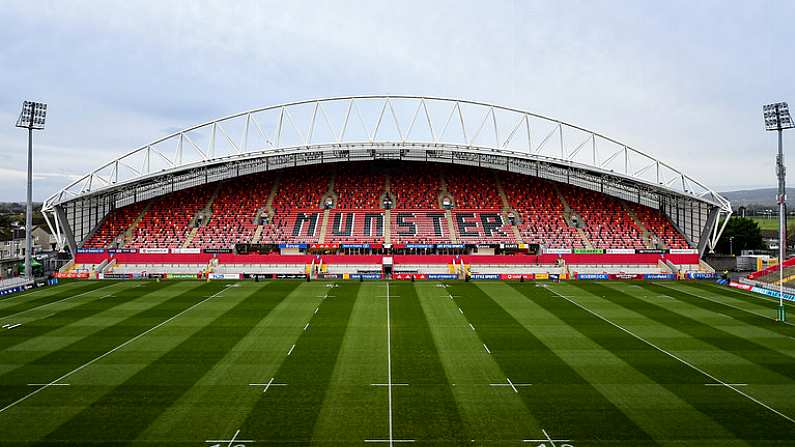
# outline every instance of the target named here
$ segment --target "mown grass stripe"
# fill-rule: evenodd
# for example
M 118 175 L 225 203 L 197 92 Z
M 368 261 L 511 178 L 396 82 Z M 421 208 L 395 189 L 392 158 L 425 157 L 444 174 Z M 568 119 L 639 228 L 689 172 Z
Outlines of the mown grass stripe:
M 697 371 L 641 341 L 548 290 L 530 285 L 511 284 L 528 298 L 625 362 L 630 366 L 669 391 L 694 408 L 712 419 L 727 431 L 744 440 L 765 442 L 795 439 L 795 424 L 782 424 L 782 430 L 770 431 L 770 414 L 761 413 L 757 404 L 728 389 L 717 390 L 704 386 L 710 379 Z M 674 433 L 667 439 L 658 439 L 658 441 L 715 441 L 713 433 L 706 431 L 696 432 L 703 436 L 690 439 L 681 439 Z M 669 418 L 676 420 L 677 416 L 669 414 Z
M 240 429 L 247 438 L 272 443 L 292 443 L 298 445 L 306 445 L 311 441 L 331 380 L 353 307 L 360 287 L 358 283 L 346 283 L 334 289 L 334 299 L 323 300 L 318 313 L 313 315 L 310 328 L 301 335 L 292 354 L 286 358 L 274 376 L 274 383 L 286 383 L 286 386 L 270 387 L 266 393 L 259 389 L 252 389 L 252 393 L 261 393 L 261 398 L 253 407 Z M 252 382 L 267 383 L 272 377 L 253 377 Z
M 771 310 L 771 315 L 767 317 L 753 313 L 750 311 L 740 309 L 730 303 L 723 303 L 713 298 L 707 299 L 680 289 L 657 284 L 649 283 L 645 287 L 650 290 L 667 295 L 681 301 L 711 312 L 727 315 L 737 320 L 753 326 L 761 328 L 787 336 L 795 336 L 795 326 L 779 323 L 774 320 L 775 315 Z
M 630 310 L 721 350 L 731 353 L 773 373 L 779 374 L 790 379 L 795 379 L 795 362 L 791 357 L 762 345 L 665 308 L 662 302 L 658 305 L 638 298 L 616 289 L 605 286 L 601 284 L 573 282 L 576 287 L 601 297 L 606 300 Z M 668 290 L 652 284 L 643 284 L 645 289 L 655 293 L 662 293 Z
M 129 302 L 139 297 L 143 294 L 159 290 L 171 284 L 166 282 L 158 284 L 159 283 L 150 282 L 139 288 L 127 286 L 123 289 L 117 288 L 108 290 L 107 294 L 114 292 L 113 298 L 101 299 L 97 297 L 90 300 L 59 311 L 55 311 L 51 316 L 25 323 L 0 337 L 0 351 L 6 350 L 21 343 L 44 335 L 67 326 L 81 320 L 92 317 L 120 304 Z M 92 292 L 98 290 L 92 288 Z
M 385 358 L 387 351 L 385 343 L 386 337 L 386 329 L 384 322 L 386 311 L 386 299 L 378 297 L 384 295 L 384 288 L 381 283 L 370 282 L 361 284 L 351 314 L 339 353 L 313 436 L 313 443 L 337 445 L 360 444 L 363 440 L 388 433 L 387 404 L 383 388 L 368 385 L 383 382 L 388 375 Z
M 0 319 L 1 319 L 34 309 L 35 308 L 51 304 L 68 298 L 113 285 L 115 283 L 111 283 L 96 281 L 92 281 L 78 286 L 66 287 L 57 293 L 47 295 L 33 299 L 21 301 L 12 305 L 0 309 Z
M 521 399 L 509 386 L 506 375 L 491 356 L 483 354 L 482 341 L 478 336 L 477 330 L 458 310 L 458 305 L 440 293 L 436 283 L 418 282 L 415 285 L 449 383 L 456 385 L 451 388 L 468 435 L 479 445 L 505 443 L 515 443 L 533 433 L 541 433 L 541 429 L 533 418 Z M 490 385 L 498 382 L 506 386 L 495 387 Z
M 463 310 L 468 320 L 478 328 L 478 335 L 490 347 L 493 357 L 507 376 L 517 383 L 533 383 L 533 386 L 521 391 L 519 395 L 533 416 L 542 427 L 569 439 L 582 441 L 599 440 L 607 445 L 611 443 L 628 442 L 635 446 L 655 445 L 650 436 L 571 367 L 483 291 L 473 284 L 455 284 L 451 287 L 459 297 L 455 300 Z
M 192 388 L 197 381 L 219 361 L 263 318 L 287 296 L 299 284 L 294 282 L 270 283 L 257 289 L 163 355 L 152 362 L 50 433 L 39 445 L 46 445 L 53 442 L 73 442 L 84 440 L 105 444 L 124 443 L 134 439 L 171 405 Z M 210 283 L 201 292 L 217 293 L 226 286 L 222 283 Z
M 456 401 L 436 347 L 427 319 L 414 286 L 410 283 L 391 283 L 390 294 L 396 297 L 390 299 L 391 314 L 392 366 L 392 383 L 407 383 L 408 387 L 394 387 L 393 392 L 394 439 L 414 439 L 422 445 L 442 441 L 453 444 L 470 441 L 458 410 Z
M 0 376 L 0 408 L 18 399 L 31 391 L 27 383 L 47 383 L 100 355 L 158 323 L 180 312 L 196 302 L 197 295 L 212 293 L 218 288 L 205 285 L 177 295 L 153 307 L 129 317 L 113 325 L 81 338 L 67 346 L 34 359 Z M 126 289 L 117 293 L 118 299 L 100 300 L 97 304 L 103 303 L 108 305 L 104 310 L 149 294 L 160 292 L 168 284 L 159 285 L 155 283 L 150 283 L 143 287 Z M 46 327 L 53 331 L 69 323 L 58 320 Z M 87 318 L 96 312 L 82 317 Z

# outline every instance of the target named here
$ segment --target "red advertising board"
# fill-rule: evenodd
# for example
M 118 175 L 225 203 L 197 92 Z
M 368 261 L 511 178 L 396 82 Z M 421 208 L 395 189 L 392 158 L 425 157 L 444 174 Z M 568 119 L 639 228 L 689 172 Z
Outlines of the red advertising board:
M 738 282 L 732 281 L 730 281 L 729 284 L 730 287 L 736 288 L 748 291 L 752 291 L 752 287 L 751 285 L 743 284 Z
M 85 272 L 81 273 L 75 272 L 71 272 L 65 273 L 57 272 L 56 274 L 55 272 L 55 277 L 59 278 L 72 279 L 88 279 L 89 277 L 89 273 Z
M 609 279 L 623 280 L 628 280 L 641 279 L 644 277 L 640 274 L 626 273 L 620 273 L 616 274 L 611 274 L 609 275 Z
M 533 274 L 501 274 L 500 277 L 501 280 L 520 280 L 522 279 L 527 280 L 531 280 L 535 279 L 535 275 Z
M 392 278 L 396 280 L 409 280 L 413 279 L 418 280 L 422 280 L 427 279 L 427 275 L 425 274 L 413 273 L 397 273 L 393 274 Z

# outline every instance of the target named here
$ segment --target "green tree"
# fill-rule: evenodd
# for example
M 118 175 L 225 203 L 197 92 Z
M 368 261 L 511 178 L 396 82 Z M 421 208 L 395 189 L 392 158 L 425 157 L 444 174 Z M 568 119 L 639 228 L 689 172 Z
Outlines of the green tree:
M 724 254 L 739 254 L 743 250 L 767 249 L 762 237 L 761 230 L 757 222 L 749 218 L 737 217 L 732 217 L 729 221 L 716 247 L 716 252 Z M 730 245 L 732 252 L 730 253 Z
M 11 239 L 11 224 L 12 220 L 10 216 L 5 214 L 0 214 L 0 241 L 3 241 Z

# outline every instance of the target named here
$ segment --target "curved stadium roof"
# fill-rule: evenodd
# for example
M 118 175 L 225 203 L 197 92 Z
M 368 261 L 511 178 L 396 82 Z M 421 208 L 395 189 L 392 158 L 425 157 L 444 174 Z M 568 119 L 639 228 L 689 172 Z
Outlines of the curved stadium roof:
M 315 99 L 282 104 L 250 110 L 203 123 L 153 141 L 106 163 L 65 187 L 45 201 L 43 210 L 61 246 L 68 242 L 73 249 L 113 208 L 199 184 L 251 173 L 293 166 L 357 160 L 394 159 L 456 163 L 515 171 L 573 184 L 663 209 L 686 236 L 703 250 L 714 246 L 731 211 L 730 202 L 706 185 L 653 156 L 604 135 L 552 118 L 508 107 L 460 99 L 394 95 L 390 96 L 355 96 Z M 87 207 L 96 211 L 89 218 L 85 217 Z

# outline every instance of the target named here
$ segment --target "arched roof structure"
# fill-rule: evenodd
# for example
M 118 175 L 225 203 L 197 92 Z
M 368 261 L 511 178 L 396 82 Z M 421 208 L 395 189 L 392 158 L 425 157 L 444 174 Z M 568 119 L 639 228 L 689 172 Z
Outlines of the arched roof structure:
M 42 210 L 61 247 L 67 244 L 74 250 L 111 209 L 185 188 L 246 174 L 292 166 L 361 160 L 388 159 L 465 164 L 513 171 L 569 183 L 662 209 L 701 252 L 714 246 L 732 212 L 730 202 L 704 184 L 654 156 L 609 137 L 560 120 L 509 107 L 461 99 L 396 95 L 377 95 L 324 98 L 286 103 L 250 110 L 199 124 L 148 143 L 100 166 L 46 199 Z

